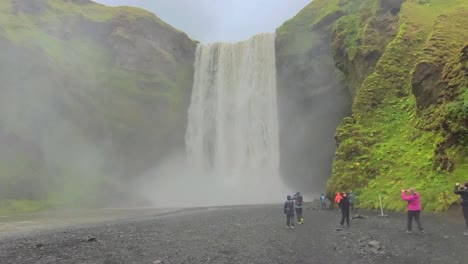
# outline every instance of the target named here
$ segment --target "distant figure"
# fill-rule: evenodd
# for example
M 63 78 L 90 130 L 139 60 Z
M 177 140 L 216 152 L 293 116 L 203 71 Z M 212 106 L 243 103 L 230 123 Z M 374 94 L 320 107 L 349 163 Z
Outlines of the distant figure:
M 303 202 L 303 198 L 299 191 L 293 197 L 293 199 L 295 202 L 294 206 L 296 211 L 297 217 L 297 222 L 298 224 L 302 224 L 304 221 L 303 215 L 302 212 Z
M 340 209 L 341 209 L 340 206 L 340 204 L 339 204 L 342 197 L 340 193 L 341 192 L 337 192 L 335 198 L 335 204 L 337 204 L 339 208 Z
M 461 197 L 461 202 L 463 214 L 465 220 L 466 226 L 466 230 L 464 233 L 464 235 L 468 236 L 468 182 L 466 182 L 463 188 L 460 188 L 460 183 L 456 183 L 454 190 L 454 193 L 460 195 Z
M 286 228 L 294 229 L 294 199 L 293 201 L 290 195 L 287 196 L 287 200 L 284 204 L 284 214 L 286 214 L 286 219 L 287 217 L 286 224 Z
M 342 227 L 344 224 L 345 219 L 347 224 L 348 228 L 350 225 L 349 217 L 350 213 L 350 201 L 349 201 L 346 193 L 344 191 L 341 197 L 341 201 L 340 199 L 339 204 L 341 210 L 342 218 L 340 224 Z
M 420 197 L 419 193 L 415 192 L 415 191 L 414 187 L 410 187 L 408 191 L 402 190 L 401 193 L 401 198 L 406 201 L 407 201 L 407 213 L 408 217 L 407 222 L 407 229 L 406 233 L 411 234 L 412 232 L 412 223 L 413 217 L 416 222 L 418 226 L 419 231 L 423 233 L 424 233 L 424 230 L 421 224 L 420 219 L 420 212 L 421 208 L 420 201 Z M 409 192 L 409 195 L 406 195 L 406 192 Z
M 326 209 L 326 196 L 325 198 L 324 194 L 321 194 L 320 199 L 321 203 L 321 207 L 322 209 Z
M 350 190 L 349 194 L 348 199 L 350 203 L 350 207 L 353 212 L 354 210 L 355 196 L 352 190 L 351 192 Z

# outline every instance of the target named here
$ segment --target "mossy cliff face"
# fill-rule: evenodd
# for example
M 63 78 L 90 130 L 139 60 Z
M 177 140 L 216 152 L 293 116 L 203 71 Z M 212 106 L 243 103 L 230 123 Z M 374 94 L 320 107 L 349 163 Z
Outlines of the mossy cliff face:
M 86 0 L 5 0 L 0 3 L 0 147 L 0 155 L 11 159 L 0 163 L 0 199 L 34 199 L 61 196 L 50 191 L 59 189 L 74 199 L 88 198 L 102 183 L 136 176 L 155 165 L 164 156 L 183 147 L 187 108 L 189 103 L 192 83 L 195 43 L 184 34 L 166 24 L 150 13 L 136 8 L 110 8 Z
M 344 117 L 350 114 L 351 102 L 351 97 L 343 76 L 335 66 L 332 57 L 331 40 L 332 26 L 334 21 L 345 13 L 340 12 L 320 13 L 323 4 L 319 1 L 314 1 L 294 18 L 288 21 L 279 28 L 276 33 L 277 79 L 279 114 L 280 120 L 280 136 L 281 170 L 284 180 L 290 187 L 303 192 L 323 192 L 323 188 L 331 172 L 331 165 L 335 148 L 335 141 L 333 137 L 337 126 Z
M 468 34 L 463 25 L 468 24 L 468 2 L 461 0 L 424 0 L 406 1 L 360 0 L 325 1 L 315 0 L 303 12 L 293 19 L 296 24 L 307 25 L 311 30 L 316 24 L 330 23 L 332 30 L 331 36 L 332 54 L 335 65 L 344 73 L 353 98 L 352 115 L 344 119 L 336 132 L 337 149 L 333 163 L 333 171 L 327 187 L 330 197 L 334 192 L 353 190 L 358 193 L 360 207 L 378 208 L 378 194 L 382 194 L 384 207 L 393 210 L 404 210 L 405 204 L 399 199 L 399 190 L 413 186 L 421 193 L 424 210 L 433 211 L 445 210 L 458 199 L 451 193 L 454 181 L 466 181 L 468 174 L 468 113 L 467 48 Z

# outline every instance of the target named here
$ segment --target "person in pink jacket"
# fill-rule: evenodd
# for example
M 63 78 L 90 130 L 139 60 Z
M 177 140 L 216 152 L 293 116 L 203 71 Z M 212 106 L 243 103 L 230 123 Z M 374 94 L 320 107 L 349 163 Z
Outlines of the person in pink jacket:
M 402 190 L 401 192 L 401 196 L 403 200 L 407 201 L 407 229 L 406 233 L 411 234 L 412 232 L 412 225 L 413 217 L 416 222 L 418 226 L 419 231 L 423 233 L 424 233 L 424 230 L 420 221 L 420 213 L 421 209 L 420 200 L 420 196 L 418 192 L 415 192 L 415 190 L 412 186 L 409 190 Z M 408 191 L 409 195 L 406 195 Z

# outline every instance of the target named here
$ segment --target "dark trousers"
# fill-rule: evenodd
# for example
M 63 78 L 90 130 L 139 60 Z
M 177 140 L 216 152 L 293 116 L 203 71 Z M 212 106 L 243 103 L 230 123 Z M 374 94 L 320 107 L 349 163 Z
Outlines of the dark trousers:
M 295 208 L 297 216 L 297 221 L 299 222 L 301 221 L 303 217 L 302 212 L 302 208 Z
M 324 202 L 321 203 L 321 208 L 324 209 L 326 209 L 326 203 Z
M 286 224 L 289 228 L 289 226 L 294 226 L 294 215 L 288 215 L 287 213 L 286 217 L 287 216 Z
M 421 224 L 420 219 L 420 211 L 408 211 L 407 229 L 408 231 L 412 231 L 412 225 L 413 217 L 416 222 L 420 231 L 424 230 Z
M 342 218 L 340 224 L 343 225 L 346 219 L 346 222 L 348 226 L 350 225 L 349 216 L 350 215 L 349 208 L 341 208 Z
M 463 213 L 463 214 L 465 221 L 467 229 L 468 231 L 468 206 L 464 206 L 462 207 Z

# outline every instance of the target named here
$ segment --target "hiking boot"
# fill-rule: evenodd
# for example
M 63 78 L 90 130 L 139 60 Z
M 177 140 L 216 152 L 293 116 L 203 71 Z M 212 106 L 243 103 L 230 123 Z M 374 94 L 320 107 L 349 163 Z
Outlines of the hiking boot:
M 291 226 L 290 229 L 293 230 L 294 230 L 294 226 Z
M 286 229 L 289 229 L 290 227 L 291 226 L 286 226 Z
M 406 234 L 412 234 L 412 231 L 406 231 Z
M 421 235 L 422 234 L 425 234 L 426 233 L 424 229 L 422 230 L 420 230 Z

